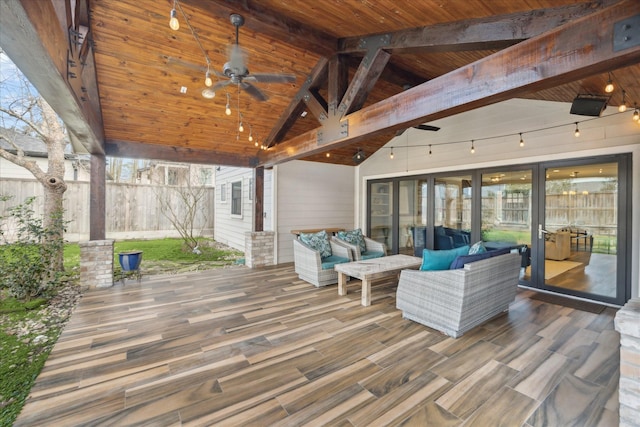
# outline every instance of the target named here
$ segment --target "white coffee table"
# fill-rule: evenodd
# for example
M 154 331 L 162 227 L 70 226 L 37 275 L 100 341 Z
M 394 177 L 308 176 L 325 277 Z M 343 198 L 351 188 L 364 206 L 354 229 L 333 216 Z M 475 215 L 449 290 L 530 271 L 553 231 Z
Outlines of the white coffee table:
M 334 268 L 339 273 L 338 278 L 338 294 L 342 296 L 347 294 L 347 289 L 346 284 L 348 275 L 349 276 L 362 280 L 362 291 L 361 302 L 363 306 L 370 306 L 371 302 L 371 280 L 386 277 L 397 273 L 404 269 L 414 269 L 419 267 L 422 262 L 422 258 L 399 254 L 372 259 L 348 263 L 336 264 Z

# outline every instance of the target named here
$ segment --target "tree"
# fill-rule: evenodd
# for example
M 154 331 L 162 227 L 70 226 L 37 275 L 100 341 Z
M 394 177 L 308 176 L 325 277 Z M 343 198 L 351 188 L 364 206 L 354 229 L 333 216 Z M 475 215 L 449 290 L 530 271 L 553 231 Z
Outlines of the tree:
M 0 85 L 0 139 L 6 141 L 13 149 L 4 149 L 0 147 L 0 156 L 7 160 L 28 170 L 42 184 L 44 192 L 43 228 L 47 231 L 42 244 L 60 246 L 64 234 L 63 207 L 63 196 L 68 186 L 64 180 L 65 166 L 64 152 L 67 142 L 65 127 L 49 104 L 40 96 L 22 73 L 10 62 L 5 54 L 0 49 L 0 60 L 3 64 Z M 29 159 L 17 140 L 19 135 L 27 135 L 39 139 L 45 144 L 48 154 L 47 169 L 43 170 L 35 161 Z M 57 251 L 50 260 L 51 273 L 63 271 L 63 251 Z

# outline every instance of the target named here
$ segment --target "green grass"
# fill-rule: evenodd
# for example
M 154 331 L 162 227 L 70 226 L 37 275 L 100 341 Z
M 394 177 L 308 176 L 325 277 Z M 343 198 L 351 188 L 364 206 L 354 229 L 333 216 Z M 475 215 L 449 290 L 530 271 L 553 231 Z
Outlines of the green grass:
M 38 331 L 22 336 L 15 327 L 43 315 L 37 310 L 29 310 L 26 306 L 19 307 L 15 300 L 5 304 L 0 304 L 0 309 L 10 308 L 14 311 L 0 315 L 0 376 L 0 426 L 11 426 L 20 412 L 34 382 L 45 362 L 53 345 L 61 332 L 61 328 L 50 328 L 45 331 Z
M 19 334 L 21 325 L 38 318 L 48 320 L 47 311 L 37 308 L 46 308 L 48 301 L 41 299 L 34 299 L 27 304 L 8 297 L 0 288 L 0 426 L 11 426 L 20 412 L 34 382 L 46 360 L 61 331 L 60 327 L 51 327 L 24 335 Z M 116 242 L 114 246 L 114 268 L 116 275 L 119 270 L 117 253 L 135 250 L 143 251 L 141 270 L 144 275 L 158 273 L 173 273 L 187 270 L 219 268 L 236 263 L 243 255 L 240 251 L 216 248 L 215 241 L 202 239 L 199 249 L 203 252 L 198 255 L 184 248 L 182 239 L 162 239 L 158 240 L 141 240 Z M 68 277 L 74 278 L 72 283 L 77 282 L 80 260 L 80 249 L 78 244 L 66 244 L 64 248 L 64 264 Z

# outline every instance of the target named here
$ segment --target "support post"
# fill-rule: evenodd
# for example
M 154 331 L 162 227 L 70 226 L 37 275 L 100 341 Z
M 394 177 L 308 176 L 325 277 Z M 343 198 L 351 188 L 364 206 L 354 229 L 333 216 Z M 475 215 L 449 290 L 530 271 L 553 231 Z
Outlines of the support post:
M 106 206 L 106 159 L 104 155 L 100 154 L 91 154 L 90 185 L 90 240 L 104 240 L 106 236 L 105 218 Z

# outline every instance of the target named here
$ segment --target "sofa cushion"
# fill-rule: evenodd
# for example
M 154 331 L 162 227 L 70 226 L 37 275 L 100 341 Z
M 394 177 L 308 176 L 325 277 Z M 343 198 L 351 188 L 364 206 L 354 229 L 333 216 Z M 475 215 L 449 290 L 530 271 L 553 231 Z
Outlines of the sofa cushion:
M 485 247 L 484 246 L 482 241 L 478 241 L 471 246 L 469 250 L 469 255 L 484 253 L 487 251 Z
M 377 258 L 385 256 L 386 255 L 382 252 L 374 251 L 366 251 L 361 253 L 361 259 L 363 260 Z
M 420 270 L 424 271 L 443 270 L 447 270 L 455 258 L 459 255 L 467 255 L 469 250 L 469 244 L 458 248 L 445 250 L 437 250 L 423 249 L 423 261 Z
M 342 240 L 348 243 L 359 247 L 361 253 L 367 250 L 366 249 L 365 241 L 362 232 L 360 228 L 348 231 L 340 231 L 337 233 L 337 237 Z
M 300 233 L 299 240 L 311 248 L 319 252 L 322 259 L 329 257 L 332 255 L 331 247 L 328 235 L 325 230 L 315 233 Z
M 449 268 L 453 270 L 463 268 L 465 264 L 471 263 L 477 261 L 490 258 L 492 250 L 487 252 L 479 253 L 476 254 L 462 255 L 457 256 L 451 263 Z
M 486 252 L 489 253 L 490 257 L 493 257 L 506 254 L 511 252 L 511 248 L 502 248 Z
M 324 270 L 332 270 L 336 264 L 344 263 L 349 262 L 349 258 L 342 257 L 335 255 L 331 255 L 331 256 L 324 258 L 321 259 L 321 269 Z

